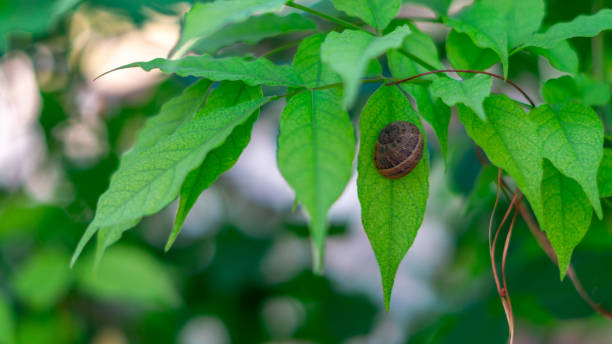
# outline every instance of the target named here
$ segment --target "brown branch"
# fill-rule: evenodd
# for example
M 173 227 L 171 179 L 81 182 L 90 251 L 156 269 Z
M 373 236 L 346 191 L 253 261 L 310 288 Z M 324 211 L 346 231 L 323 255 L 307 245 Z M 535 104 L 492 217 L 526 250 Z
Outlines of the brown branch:
M 413 79 L 432 74 L 441 73 L 460 73 L 483 74 L 491 76 L 501 80 L 507 83 L 512 86 L 520 92 L 528 101 L 532 107 L 536 107 L 534 101 L 528 96 L 526 92 L 521 89 L 518 85 L 500 75 L 484 71 L 473 70 L 453 69 L 443 69 L 441 70 L 435 70 L 422 73 L 416 75 L 408 78 L 386 84 L 387 85 L 394 85 L 409 81 Z

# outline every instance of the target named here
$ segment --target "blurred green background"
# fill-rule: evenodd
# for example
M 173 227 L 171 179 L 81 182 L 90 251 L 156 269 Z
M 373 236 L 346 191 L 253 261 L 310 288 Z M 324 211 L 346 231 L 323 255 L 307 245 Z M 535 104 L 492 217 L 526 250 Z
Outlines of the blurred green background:
M 128 149 L 146 119 L 156 114 L 162 104 L 195 80 L 133 70 L 119 71 L 92 82 L 97 75 L 119 65 L 166 55 L 178 38 L 181 17 L 191 4 L 170 0 L 142 1 L 130 0 L 54 1 L 0 0 L 0 343 L 294 343 L 505 343 L 508 327 L 492 279 L 488 253 L 487 225 L 496 192 L 490 183 L 478 183 L 492 172 L 480 169 L 474 148 L 457 121 L 451 122 L 452 162 L 445 170 L 436 141 L 429 144 L 432 155 L 431 189 L 426 217 L 415 243 L 399 268 L 389 313 L 384 312 L 378 267 L 361 225 L 354 178 L 332 210 L 324 277 L 310 272 L 310 251 L 305 217 L 301 211 L 291 212 L 293 194 L 276 169 L 275 154 L 281 103 L 267 105 L 254 129 L 252 141 L 236 166 L 203 194 L 189 216 L 175 247 L 167 254 L 162 250 L 172 225 L 176 204 L 142 222 L 108 250 L 96 272 L 92 266 L 94 247 L 90 247 L 72 270 L 67 266 L 72 250 L 94 212 L 97 199 L 106 188 L 122 152 Z M 517 222 L 509 255 L 508 282 L 517 321 L 517 343 L 612 343 L 612 323 L 594 313 L 575 291 L 570 281 L 559 282 L 557 269 L 542 252 L 522 221 Z M 575 252 L 573 262 L 587 292 L 605 307 L 612 308 L 612 206 L 604 203 L 605 221 L 594 220 L 590 231 Z M 581 71 L 612 81 L 612 34 L 593 39 L 576 39 L 571 42 L 581 58 Z M 525 53 L 512 55 L 510 78 L 524 86 L 537 100 L 542 81 L 561 75 L 543 60 Z M 549 1 L 544 26 L 612 5 L 606 1 Z M 222 50 L 218 55 L 259 54 L 306 35 L 296 33 L 262 41 L 256 45 L 239 44 Z M 446 31 L 441 25 L 425 24 L 420 27 L 434 37 L 443 56 Z M 431 16 L 425 7 L 406 5 L 401 15 Z M 352 115 L 356 123 L 359 110 L 375 86 L 363 88 L 362 100 Z M 272 57 L 278 64 L 291 62 L 293 50 Z M 610 104 L 599 110 L 610 133 Z M 333 12 L 327 0 L 315 5 Z M 455 11 L 467 1 L 455 1 L 450 11 Z M 330 27 L 318 21 L 321 30 Z

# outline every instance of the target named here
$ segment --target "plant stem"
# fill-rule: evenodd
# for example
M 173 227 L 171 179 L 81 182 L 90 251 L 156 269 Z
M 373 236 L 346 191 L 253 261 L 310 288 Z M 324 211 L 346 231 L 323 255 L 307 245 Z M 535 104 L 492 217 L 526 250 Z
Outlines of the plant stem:
M 287 1 L 286 6 L 295 8 L 311 14 L 322 18 L 335 23 L 347 28 L 351 29 L 364 31 L 370 34 L 372 33 L 354 24 L 332 16 L 314 9 L 294 3 L 293 1 Z
M 473 70 L 451 69 L 443 69 L 441 70 L 435 70 L 422 73 L 416 75 L 408 78 L 387 84 L 388 85 L 394 85 L 406 82 L 422 76 L 439 73 L 456 73 L 463 72 L 461 73 L 483 74 L 491 76 L 501 80 L 507 83 L 512 86 L 516 89 L 528 100 L 532 107 L 535 107 L 535 104 L 531 98 L 517 85 L 513 82 L 504 78 L 504 77 L 496 74 L 484 71 Z

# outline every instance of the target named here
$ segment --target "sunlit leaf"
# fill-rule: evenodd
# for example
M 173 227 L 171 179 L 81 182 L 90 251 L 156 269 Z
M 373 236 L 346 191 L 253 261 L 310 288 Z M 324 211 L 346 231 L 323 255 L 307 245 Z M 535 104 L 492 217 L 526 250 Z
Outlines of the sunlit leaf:
M 202 2 L 196 2 L 191 9 L 185 16 L 183 28 L 180 40 L 174 50 L 181 52 L 186 52 L 198 42 L 207 38 L 221 29 L 227 24 L 240 22 L 246 20 L 255 13 L 262 13 L 280 10 L 286 1 L 284 0 L 224 0 L 226 1 Z
M 580 242 L 586 233 L 590 225 L 592 216 L 592 208 L 586 196 L 579 185 L 573 180 L 560 173 L 549 161 L 545 159 L 542 186 L 542 195 L 544 218 L 543 227 L 557 256 L 561 279 L 564 278 L 574 249 Z
M 212 54 L 216 52 L 220 49 L 236 43 L 244 43 L 253 44 L 257 43 L 263 39 L 284 34 L 304 32 L 317 29 L 315 25 L 311 20 L 296 13 L 282 16 L 272 13 L 268 13 L 260 16 L 251 17 L 243 22 L 237 23 L 226 27 L 203 40 L 199 41 L 192 49 L 199 53 L 208 53 Z
M 544 0 L 482 0 L 474 3 L 450 18 L 445 18 L 445 23 L 460 32 L 467 34 L 478 47 L 492 49 L 498 56 L 502 63 L 505 77 L 508 72 L 508 49 L 519 46 L 528 40 L 534 32 L 539 29 L 544 15 Z
M 602 212 L 597 184 L 597 172 L 602 157 L 603 135 L 603 126 L 597 114 L 590 108 L 575 102 L 571 102 L 561 105 L 543 105 L 531 111 L 529 118 L 538 125 L 538 133 L 542 147 L 543 157 L 549 159 L 560 172 L 576 181 L 581 186 L 600 218 L 602 217 Z
M 488 48 L 481 48 L 475 45 L 474 43 L 468 35 L 452 29 L 447 37 L 446 44 L 446 54 L 450 64 L 456 69 L 475 70 L 485 70 L 500 60 L 493 50 Z M 471 78 L 475 74 L 461 73 L 459 75 L 463 78 Z
M 351 16 L 358 17 L 368 24 L 377 29 L 384 29 L 397 14 L 401 6 L 401 0 L 332 0 L 332 2 L 338 10 L 343 11 Z
M 530 121 L 524 110 L 515 102 L 504 95 L 492 95 L 485 100 L 484 107 L 486 114 L 486 121 L 481 120 L 472 110 L 462 104 L 457 105 L 459 118 L 464 125 L 468 134 L 484 151 L 493 164 L 503 169 L 510 174 L 529 201 L 538 219 L 542 218 L 541 184 L 542 176 L 542 155 L 536 125 Z
M 346 30 L 340 33 L 332 32 L 326 38 L 321 48 L 321 57 L 324 62 L 330 65 L 333 70 L 340 74 L 345 83 L 343 103 L 345 107 L 350 107 L 355 100 L 358 93 L 359 81 L 364 74 L 370 60 L 375 58 L 391 49 L 400 47 L 403 40 L 411 31 L 408 26 L 402 26 L 397 28 L 392 32 L 384 36 L 380 37 L 373 36 L 361 31 Z
M 576 52 L 569 43 L 568 41 L 564 40 L 557 43 L 554 47 L 547 49 L 536 47 L 529 47 L 525 49 L 548 59 L 551 65 L 558 70 L 570 73 L 574 75 L 578 73 L 579 67 L 579 60 Z
M 421 5 L 426 6 L 433 10 L 438 14 L 441 15 L 445 15 L 447 12 L 449 7 L 450 7 L 452 0 L 403 0 L 404 3 L 412 3 Z
M 558 104 L 563 103 L 569 100 L 576 100 L 588 106 L 597 105 L 603 105 L 607 104 L 610 98 L 610 85 L 605 82 L 598 82 L 585 75 L 580 74 L 575 77 L 568 76 L 564 76 L 554 79 L 550 79 L 542 85 L 541 93 L 543 98 L 550 104 Z
M 85 245 L 99 228 L 128 223 L 143 216 L 155 213 L 175 199 L 185 178 L 190 171 L 201 164 L 208 152 L 222 144 L 235 128 L 248 120 L 255 111 L 272 98 L 257 99 L 214 111 L 208 115 L 199 117 L 184 123 L 171 134 L 161 139 L 154 145 L 131 156 L 129 162 L 122 163 L 111 179 L 110 187 L 99 199 L 96 214 L 77 246 L 72 260 L 73 264 Z
M 486 119 L 485 111 L 483 107 L 483 102 L 490 94 L 492 84 L 492 80 L 490 76 L 480 74 L 470 79 L 464 80 L 457 80 L 449 78 L 439 78 L 433 81 L 431 88 L 431 92 L 435 97 L 439 97 L 449 106 L 453 106 L 460 103 L 465 105 L 470 108 L 482 119 Z
M 612 29 L 612 9 L 605 8 L 592 15 L 581 15 L 569 22 L 560 23 L 553 25 L 543 33 L 539 33 L 534 35 L 522 45 L 523 47 L 530 46 L 534 46 L 544 48 L 552 48 L 561 41 L 571 38 L 578 37 L 594 37 L 602 31 Z
M 417 114 L 413 111 L 409 101 L 397 87 L 381 86 L 369 99 L 360 117 L 360 147 L 358 159 L 358 195 L 361 205 L 362 222 L 380 267 L 385 304 L 388 310 L 395 275 L 401 261 L 412 244 L 423 219 L 428 195 L 429 157 L 426 149 L 420 162 L 411 173 L 399 179 L 393 180 L 381 176 L 374 166 L 373 157 L 374 148 L 380 132 L 388 123 L 400 120 L 415 123 L 423 133 L 423 129 Z
M 249 142 L 252 127 L 259 114 L 254 114 L 243 124 L 236 127 L 222 145 L 209 152 L 201 165 L 188 174 L 181 188 L 179 205 L 171 234 L 166 245 L 166 251 L 170 248 L 178 235 L 186 217 L 202 192 L 207 188 L 222 174 L 234 165 Z M 254 99 L 263 97 L 260 87 L 248 86 L 241 82 L 228 82 L 223 83 L 211 93 L 203 111 L 197 114 L 196 118 L 207 115 L 218 109 L 228 107 Z
M 176 60 L 171 60 L 159 58 L 146 62 L 137 62 L 128 64 L 117 68 L 107 73 L 117 70 L 129 68 L 139 67 L 147 71 L 154 69 L 159 69 L 165 73 L 174 73 L 181 76 L 192 76 L 205 78 L 216 81 L 230 80 L 235 81 L 242 81 L 251 86 L 264 84 L 275 86 L 287 86 L 298 87 L 302 85 L 302 81 L 290 66 L 276 65 L 270 61 L 264 58 L 260 58 L 252 60 L 241 57 L 215 58 L 208 55 L 201 56 L 189 56 Z

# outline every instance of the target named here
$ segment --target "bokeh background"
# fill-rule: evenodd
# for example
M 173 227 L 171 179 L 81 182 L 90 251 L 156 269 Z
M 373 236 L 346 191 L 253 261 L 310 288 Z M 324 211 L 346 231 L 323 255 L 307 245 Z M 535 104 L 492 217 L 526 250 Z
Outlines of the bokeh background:
M 0 343 L 93 343 L 98 344 L 153 343 L 503 343 L 507 337 L 507 324 L 492 279 L 487 246 L 487 225 L 495 194 L 493 186 L 475 182 L 482 171 L 472 144 L 455 118 L 451 122 L 452 160 L 444 167 L 436 140 L 429 140 L 432 153 L 431 189 L 425 221 L 397 276 L 389 313 L 384 312 L 378 267 L 362 227 L 354 177 L 330 213 L 331 225 L 323 277 L 311 274 L 307 221 L 300 207 L 292 213 L 293 194 L 276 169 L 276 141 L 282 101 L 266 106 L 254 128 L 252 139 L 236 166 L 205 191 L 190 214 L 172 251 L 164 254 L 163 247 L 172 226 L 176 204 L 144 220 L 107 251 L 97 272 L 92 268 L 93 244 L 72 270 L 68 266 L 69 258 L 115 168 L 121 153 L 129 149 L 143 123 L 195 79 L 129 70 L 114 72 L 94 82 L 96 75 L 126 63 L 166 56 L 179 37 L 181 15 L 190 8 L 190 2 L 169 0 L 142 1 L 138 0 L 0 0 Z M 522 221 L 517 222 L 507 263 L 509 286 L 517 322 L 517 343 L 612 343 L 612 323 L 598 315 L 578 296 L 569 280 L 560 283 L 557 267 L 543 253 Z M 587 292 L 602 305 L 612 309 L 612 206 L 605 202 L 606 221 L 593 221 L 592 227 L 572 259 Z M 612 79 L 612 34 L 589 39 L 571 40 L 581 59 L 581 70 L 608 84 Z M 527 54 L 512 55 L 510 77 L 539 101 L 539 86 L 544 80 L 561 75 L 544 60 Z M 544 26 L 612 5 L 608 0 L 548 0 Z M 310 33 L 298 32 L 250 45 L 241 43 L 222 50 L 217 55 L 260 54 Z M 418 26 L 433 36 L 443 57 L 446 28 L 426 23 Z M 404 16 L 434 16 L 426 7 L 408 4 L 401 9 Z M 359 110 L 375 86 L 363 87 L 361 102 L 351 114 L 357 124 Z M 598 109 L 610 133 L 611 104 Z M 277 63 L 290 63 L 294 49 L 271 57 Z M 329 1 L 305 2 L 333 14 Z M 520 99 L 514 92 L 496 83 L 495 88 Z M 454 1 L 451 12 L 470 2 Z

